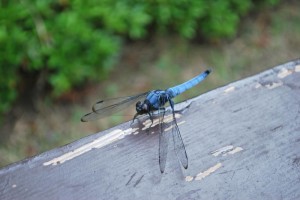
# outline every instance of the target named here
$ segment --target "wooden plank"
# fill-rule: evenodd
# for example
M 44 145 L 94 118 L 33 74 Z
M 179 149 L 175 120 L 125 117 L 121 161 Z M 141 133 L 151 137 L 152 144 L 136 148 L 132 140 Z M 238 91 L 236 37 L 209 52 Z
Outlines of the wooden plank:
M 181 168 L 171 144 L 169 151 L 165 174 L 160 173 L 158 162 L 158 134 L 147 133 L 143 130 L 130 130 L 129 123 L 125 123 L 100 133 L 89 136 L 73 143 L 14 164 L 0 170 L 0 200 L 25 199 L 300 199 L 300 93 L 300 60 L 296 60 L 271 69 L 252 77 L 238 81 L 204 94 L 191 100 L 193 102 L 187 112 L 179 119 L 181 123 L 180 128 L 189 158 L 189 168 L 185 170 Z M 176 106 L 185 106 L 181 104 Z

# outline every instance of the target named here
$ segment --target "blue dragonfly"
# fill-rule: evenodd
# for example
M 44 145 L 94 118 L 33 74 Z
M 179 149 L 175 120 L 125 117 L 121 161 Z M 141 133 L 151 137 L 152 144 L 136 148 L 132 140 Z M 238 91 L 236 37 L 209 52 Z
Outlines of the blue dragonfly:
M 206 70 L 197 76 L 179 85 L 169 88 L 165 90 L 153 90 L 139 94 L 131 96 L 108 99 L 99 101 L 94 104 L 92 109 L 93 111 L 83 116 L 81 119 L 82 122 L 92 121 L 104 117 L 108 116 L 123 110 L 124 109 L 135 103 L 136 113 L 134 116 L 133 121 L 140 115 L 148 115 L 151 121 L 150 129 L 153 123 L 154 115 L 158 115 L 159 121 L 159 164 L 161 173 L 164 172 L 166 163 L 168 147 L 168 134 L 165 130 L 164 122 L 164 118 L 166 110 L 164 106 L 168 102 L 171 108 L 172 118 L 172 133 L 175 151 L 179 160 L 184 168 L 187 169 L 188 167 L 188 159 L 184 144 L 177 123 L 175 115 L 174 102 L 172 99 L 177 96 L 200 83 L 202 81 L 210 74 L 211 70 Z

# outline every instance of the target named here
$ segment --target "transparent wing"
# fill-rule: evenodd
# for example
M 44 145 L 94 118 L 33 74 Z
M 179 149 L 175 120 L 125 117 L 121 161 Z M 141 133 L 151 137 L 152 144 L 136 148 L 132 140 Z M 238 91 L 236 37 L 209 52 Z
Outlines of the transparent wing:
M 146 96 L 149 92 L 139 94 L 135 95 L 126 97 L 115 98 L 104 100 L 99 101 L 93 105 L 93 112 L 87 114 L 82 117 L 81 120 L 83 122 L 92 121 L 100 118 L 105 117 L 114 113 L 116 113 L 128 107 L 132 104 L 146 97 Z
M 174 107 L 174 103 L 171 99 L 167 100 L 169 101 L 172 111 L 173 116 L 172 127 L 172 131 L 174 146 L 175 151 L 179 160 L 184 168 L 187 169 L 188 167 L 188 159 L 184 144 L 182 139 L 175 115 Z
M 178 125 L 177 124 L 175 116 L 173 120 L 172 131 L 173 138 L 175 153 L 176 151 L 177 156 L 181 163 L 184 168 L 187 169 L 188 167 L 188 159 L 184 144 L 182 139 Z
M 116 109 L 124 104 L 128 105 L 129 104 L 134 103 L 134 101 L 136 101 L 140 100 L 140 99 L 145 97 L 149 92 L 150 91 L 143 93 L 131 96 L 115 98 L 108 99 L 99 101 L 94 104 L 92 109 L 94 110 L 92 111 L 99 113 L 104 111 L 105 110 L 112 109 Z
M 160 116 L 159 117 L 159 164 L 161 173 L 163 173 L 165 169 L 167 156 L 168 151 L 169 135 L 170 135 L 169 132 L 165 131 L 164 124 L 164 116 L 165 112 L 164 110 L 159 112 L 162 115 Z

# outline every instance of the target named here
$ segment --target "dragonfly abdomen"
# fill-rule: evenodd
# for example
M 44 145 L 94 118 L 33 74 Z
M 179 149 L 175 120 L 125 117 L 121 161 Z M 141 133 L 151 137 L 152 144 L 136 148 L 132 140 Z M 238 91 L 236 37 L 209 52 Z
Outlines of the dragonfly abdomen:
M 189 89 L 197 85 L 198 84 L 208 76 L 211 71 L 212 70 L 206 70 L 206 71 L 191 79 L 181 84 L 170 88 L 166 90 L 170 98 L 173 98 Z

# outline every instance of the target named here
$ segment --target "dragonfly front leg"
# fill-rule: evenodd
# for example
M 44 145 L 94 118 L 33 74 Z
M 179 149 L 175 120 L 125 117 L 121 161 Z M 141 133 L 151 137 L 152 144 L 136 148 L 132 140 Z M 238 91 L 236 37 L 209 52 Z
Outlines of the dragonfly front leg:
M 131 126 L 132 125 L 139 114 L 140 113 L 136 113 L 134 116 L 134 117 L 130 125 Z

